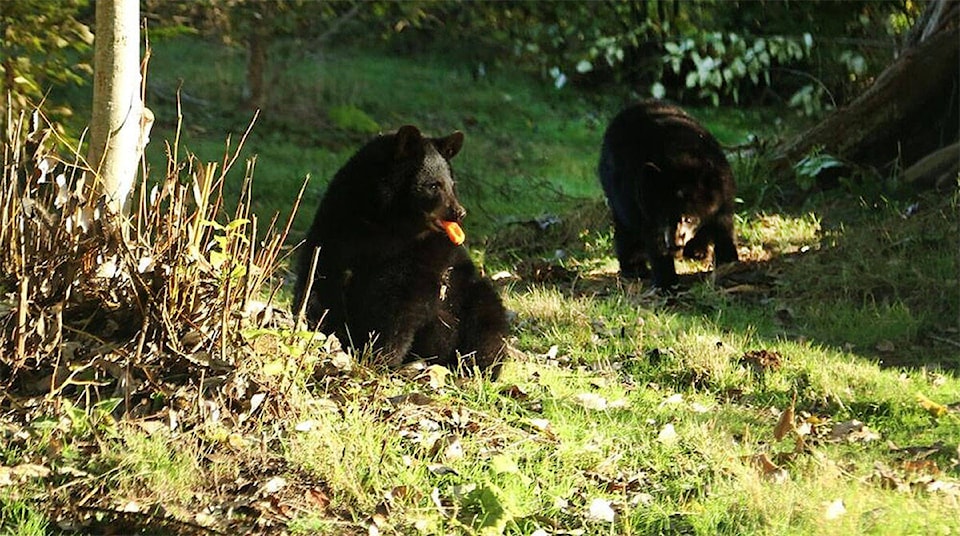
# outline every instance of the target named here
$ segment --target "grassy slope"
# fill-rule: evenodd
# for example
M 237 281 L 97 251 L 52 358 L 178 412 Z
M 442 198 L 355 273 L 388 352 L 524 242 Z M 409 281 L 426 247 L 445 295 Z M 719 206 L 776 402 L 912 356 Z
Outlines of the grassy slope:
M 957 350 L 943 339 L 957 340 L 956 200 L 924 196 L 919 214 L 906 220 L 899 215 L 904 202 L 835 191 L 787 211 L 770 203 L 772 189 L 751 161 L 736 162 L 743 200 L 739 230 L 745 267 L 719 283 L 695 274 L 702 266 L 687 264 L 689 290 L 669 299 L 617 279 L 610 232 L 593 171 L 603 123 L 618 109 L 618 99 L 558 92 L 500 71 L 476 83 L 465 68 L 414 58 L 390 58 L 356 52 L 329 53 L 296 71 L 296 81 L 275 96 L 294 112 L 268 114 L 246 144 L 246 154 L 257 154 L 255 209 L 262 215 L 287 210 L 304 175 L 315 177 L 295 231 L 304 231 L 323 184 L 366 135 L 336 130 L 325 120 L 324 107 L 350 105 L 362 110 L 386 130 L 411 122 L 438 134 L 457 128 L 467 133 L 467 145 L 455 162 L 469 216 L 467 235 L 489 270 L 505 268 L 517 276 L 503 284 L 505 303 L 518 314 L 514 357 L 499 383 L 408 381 L 363 371 L 323 381 L 289 371 L 282 416 L 232 428 L 210 423 L 176 438 L 126 425 L 112 425 L 89 456 L 89 430 L 75 424 L 58 455 L 60 463 L 109 478 L 110 504 L 158 504 L 179 519 L 204 522 L 204 507 L 223 504 L 223 490 L 246 480 L 261 518 L 299 533 L 365 533 L 370 522 L 386 533 L 534 533 L 583 529 L 588 534 L 918 534 L 959 532 L 957 444 L 960 414 L 918 402 L 918 393 L 943 404 L 960 401 Z M 158 43 L 151 79 L 169 89 L 182 77 L 184 91 L 211 104 L 185 106 L 183 146 L 208 161 L 222 158 L 224 132 L 242 133 L 246 114 L 235 111 L 238 57 L 193 42 Z M 736 143 L 767 117 L 728 110 L 698 113 L 728 144 Z M 49 451 L 52 424 L 1 453 L 6 467 Z M 4 526 L 17 514 L 37 524 L 36 503 L 19 499 L 44 494 L 39 484 L 22 495 L 0 495 Z M 796 418 L 810 427 L 800 448 L 793 434 L 778 440 L 773 429 L 794 398 Z M 160 141 L 171 136 L 170 107 L 161 106 L 150 159 L 161 169 Z M 512 223 L 545 214 L 561 214 L 564 222 L 541 233 Z M 747 351 L 774 352 L 780 366 L 759 370 L 742 360 Z M 860 420 L 880 438 L 854 433 L 830 434 L 833 424 Z M 264 363 L 297 355 L 279 343 L 260 354 Z M 262 487 L 277 475 L 286 479 L 286 490 L 272 495 Z M 616 513 L 613 522 L 603 520 L 606 504 Z

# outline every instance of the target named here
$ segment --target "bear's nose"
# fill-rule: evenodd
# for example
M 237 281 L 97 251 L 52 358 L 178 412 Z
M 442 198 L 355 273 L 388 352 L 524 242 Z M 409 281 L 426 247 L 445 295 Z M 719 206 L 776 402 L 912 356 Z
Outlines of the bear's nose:
M 465 208 L 460 205 L 456 205 L 453 210 L 455 221 L 459 222 L 463 220 L 466 216 L 466 212 Z

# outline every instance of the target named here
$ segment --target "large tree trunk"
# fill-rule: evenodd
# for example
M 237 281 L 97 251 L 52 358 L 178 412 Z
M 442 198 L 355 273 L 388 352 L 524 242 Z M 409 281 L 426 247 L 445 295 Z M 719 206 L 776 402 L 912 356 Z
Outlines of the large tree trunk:
M 958 27 L 960 4 L 957 0 L 935 0 L 928 5 L 907 42 L 916 41 L 881 73 L 871 87 L 847 106 L 837 110 L 816 126 L 781 146 L 775 155 L 775 175 L 783 176 L 792 174 L 792 165 L 815 148 L 822 147 L 824 152 L 857 165 L 876 169 L 884 174 L 894 167 L 906 168 L 933 152 L 958 140 L 958 92 L 960 88 L 960 31 Z
M 152 118 L 152 113 L 145 109 L 141 97 L 139 10 L 138 0 L 97 0 L 96 7 L 93 106 L 90 131 L 88 163 L 95 173 L 98 191 L 107 196 L 109 205 L 115 214 L 125 214 L 143 148 Z

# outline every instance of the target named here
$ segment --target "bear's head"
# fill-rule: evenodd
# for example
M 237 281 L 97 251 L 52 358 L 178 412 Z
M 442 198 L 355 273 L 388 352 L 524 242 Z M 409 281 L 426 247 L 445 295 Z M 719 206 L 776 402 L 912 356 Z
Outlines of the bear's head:
M 645 208 L 645 218 L 656 226 L 657 247 L 661 254 L 680 256 L 686 245 L 697 233 L 702 223 L 717 211 L 723 202 L 720 172 L 713 163 L 706 159 L 694 158 L 688 161 L 680 160 L 672 162 L 670 168 L 663 170 L 650 162 L 644 166 L 639 195 L 647 200 L 640 205 Z
M 397 215 L 405 222 L 413 225 L 421 232 L 444 232 L 441 222 L 446 221 L 461 223 L 467 212 L 459 202 L 451 166 L 449 162 L 462 148 L 464 136 L 458 131 L 441 138 L 426 138 L 415 126 L 405 126 L 400 128 L 394 136 L 394 165 L 391 173 L 390 188 L 394 189 L 391 196 L 394 209 L 401 211 Z

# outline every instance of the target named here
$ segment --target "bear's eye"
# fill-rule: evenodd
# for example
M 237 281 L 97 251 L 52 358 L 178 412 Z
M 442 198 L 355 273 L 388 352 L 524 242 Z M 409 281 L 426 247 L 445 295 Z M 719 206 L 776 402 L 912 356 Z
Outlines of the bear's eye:
M 442 186 L 440 182 L 433 182 L 428 185 L 428 188 L 432 191 L 436 191 L 440 190 Z

